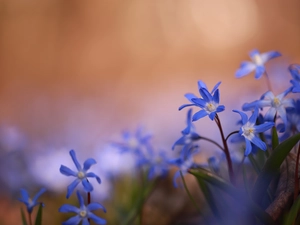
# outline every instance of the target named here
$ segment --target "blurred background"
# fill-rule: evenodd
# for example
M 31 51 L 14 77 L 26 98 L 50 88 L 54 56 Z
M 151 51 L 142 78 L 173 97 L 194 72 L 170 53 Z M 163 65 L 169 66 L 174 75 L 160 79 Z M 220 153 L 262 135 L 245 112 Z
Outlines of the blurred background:
M 238 118 L 226 119 L 226 115 L 231 115 L 231 109 L 240 109 L 242 102 L 256 100 L 266 89 L 265 79 L 253 80 L 253 73 L 242 79 L 235 79 L 234 74 L 241 61 L 249 59 L 248 52 L 256 47 L 262 52 L 273 50 L 280 51 L 284 55 L 270 62 L 267 68 L 273 85 L 281 93 L 289 84 L 290 76 L 286 68 L 290 63 L 300 63 L 300 0 L 267 0 L 263 1 L 253 0 L 174 1 L 168 0 L 141 1 L 137 0 L 86 1 L 35 0 L 0 0 L 0 197 L 0 225 L 20 224 L 18 196 L 20 187 L 24 187 L 31 191 L 36 191 L 38 187 L 45 186 L 55 196 L 61 194 L 60 203 L 66 203 L 64 199 L 66 187 L 71 181 L 59 173 L 59 165 L 74 166 L 68 153 L 70 149 L 75 149 L 82 163 L 87 157 L 96 157 L 100 176 L 108 173 L 127 170 L 128 164 L 110 149 L 108 143 L 119 138 L 122 130 L 127 129 L 134 131 L 139 124 L 145 126 L 154 136 L 155 144 L 161 148 L 171 151 L 171 146 L 180 136 L 180 131 L 184 128 L 186 112 L 178 111 L 178 107 L 187 102 L 183 95 L 188 92 L 197 93 L 197 80 L 204 80 L 210 90 L 218 81 L 222 81 L 220 88 L 222 104 L 226 105 L 226 111 L 220 115 L 226 132 L 232 131 L 231 124 Z M 206 117 L 199 126 L 199 132 L 208 136 L 216 131 L 210 120 Z M 99 190 L 99 199 L 109 199 L 110 183 L 104 179 Z M 53 208 L 53 214 L 58 215 L 57 209 Z

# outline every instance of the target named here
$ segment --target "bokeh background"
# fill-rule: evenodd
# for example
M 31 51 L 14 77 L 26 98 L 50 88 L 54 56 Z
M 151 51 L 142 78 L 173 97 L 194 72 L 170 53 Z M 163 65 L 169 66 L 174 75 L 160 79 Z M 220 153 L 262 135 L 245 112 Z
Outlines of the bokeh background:
M 233 109 L 240 109 L 242 103 L 259 97 L 266 89 L 265 80 L 254 80 L 252 74 L 242 79 L 235 79 L 234 74 L 242 60 L 248 60 L 248 52 L 256 47 L 259 51 L 279 50 L 283 56 L 268 63 L 268 70 L 272 79 L 272 84 L 280 92 L 289 85 L 289 77 L 286 67 L 291 63 L 300 63 L 300 0 L 239 0 L 187 1 L 155 0 L 151 1 L 127 0 L 96 1 L 30 0 L 0 0 L 0 7 L 0 190 L 0 224 L 20 224 L 18 196 L 20 187 L 25 187 L 33 191 L 35 187 L 46 186 L 53 195 L 64 192 L 66 186 L 70 181 L 59 173 L 60 164 L 71 166 L 72 162 L 68 154 L 69 149 L 76 149 L 80 158 L 97 157 L 99 172 L 104 176 L 107 171 L 116 173 L 127 168 L 131 160 L 114 154 L 107 143 L 120 137 L 120 132 L 125 129 L 135 130 L 137 126 L 143 125 L 154 135 L 156 144 L 168 152 L 184 127 L 185 113 L 177 110 L 180 105 L 188 101 L 182 96 L 188 92 L 197 93 L 197 81 L 201 79 L 206 82 L 210 90 L 218 81 L 222 81 L 220 89 L 222 102 L 228 109 L 221 116 L 226 131 L 230 131 L 230 126 L 236 118 L 227 119 Z M 215 132 L 211 122 L 207 117 L 199 127 L 199 132 L 209 135 Z M 100 199 L 109 199 L 110 184 L 102 183 L 98 193 Z

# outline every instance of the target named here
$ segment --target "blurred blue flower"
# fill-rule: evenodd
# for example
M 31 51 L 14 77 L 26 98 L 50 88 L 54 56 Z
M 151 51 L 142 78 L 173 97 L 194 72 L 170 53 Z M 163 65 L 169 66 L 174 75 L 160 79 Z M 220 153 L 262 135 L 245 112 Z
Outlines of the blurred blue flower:
M 258 50 L 254 49 L 249 54 L 252 61 L 243 61 L 240 66 L 240 67 L 236 72 L 235 74 L 236 78 L 239 78 L 244 76 L 250 73 L 255 70 L 255 78 L 257 79 L 261 78 L 261 77 L 265 71 L 265 67 L 264 64 L 271 59 L 281 56 L 281 55 L 279 52 L 275 51 L 271 51 L 264 53 L 260 54 L 260 53 Z
M 289 70 L 293 78 L 293 80 L 289 81 L 292 83 L 293 87 L 292 92 L 297 93 L 299 93 L 300 91 L 300 64 L 293 64 L 289 66 Z
M 128 131 L 124 131 L 122 134 L 123 141 L 121 142 L 112 142 L 112 145 L 116 147 L 120 150 L 121 153 L 129 152 L 140 155 L 141 154 L 145 154 L 148 150 L 149 144 L 150 146 L 150 141 L 152 137 L 152 135 L 148 134 L 143 134 L 143 130 L 142 127 L 138 127 L 136 131 L 132 133 Z
M 257 125 L 256 126 L 256 122 L 258 115 L 258 108 L 255 108 L 253 113 L 249 119 L 248 121 L 248 116 L 243 112 L 237 110 L 233 110 L 233 112 L 239 113 L 242 119 L 242 124 L 243 124 L 239 131 L 239 134 L 245 138 L 246 146 L 245 152 L 245 156 L 249 155 L 251 153 L 252 149 L 251 142 L 259 148 L 263 150 L 267 150 L 267 145 L 255 135 L 258 133 L 264 132 L 267 130 L 273 127 L 274 126 L 274 122 L 267 122 L 263 124 Z
M 101 181 L 101 180 L 97 175 L 92 172 L 87 172 L 93 164 L 97 164 L 96 163 L 95 159 L 91 158 L 87 159 L 84 163 L 82 168 L 78 161 L 74 150 L 71 150 L 69 153 L 78 171 L 76 172 L 67 167 L 63 165 L 61 165 L 60 170 L 61 173 L 67 176 L 73 176 L 77 178 L 68 186 L 67 194 L 66 198 L 69 198 L 72 193 L 78 184 L 81 182 L 86 192 L 91 192 L 93 189 L 93 187 L 89 182 L 87 178 L 90 177 L 96 178 L 97 181 L 100 185 Z
M 189 106 L 197 106 L 203 109 L 193 115 L 192 121 L 196 121 L 208 115 L 211 120 L 214 120 L 216 113 L 224 111 L 225 107 L 224 105 L 219 105 L 219 90 L 218 88 L 220 84 L 220 82 L 217 83 L 211 92 L 211 93 L 207 90 L 206 86 L 202 81 L 198 81 L 199 92 L 202 97 L 203 98 L 199 98 L 192 94 L 191 93 L 185 94 L 185 97 L 193 104 L 185 104 L 179 107 L 179 110 Z
M 91 223 L 87 220 L 89 219 L 93 220 L 96 224 L 106 224 L 106 220 L 99 217 L 90 211 L 98 210 L 96 209 L 102 209 L 106 213 L 106 209 L 101 204 L 97 203 L 91 203 L 86 206 L 84 205 L 84 201 L 82 196 L 80 194 L 78 190 L 77 192 L 77 197 L 80 205 L 80 209 L 72 205 L 66 204 L 62 205 L 59 209 L 59 212 L 66 213 L 76 213 L 77 215 L 72 217 L 66 221 L 61 224 L 66 225 L 78 225 L 82 220 L 82 225 L 88 225 Z
M 291 92 L 292 88 L 289 88 L 282 93 L 276 96 L 270 91 L 266 92 L 261 98 L 261 100 L 257 100 L 251 103 L 245 103 L 242 108 L 244 111 L 251 110 L 252 110 L 257 107 L 260 108 L 266 107 L 270 107 L 264 117 L 266 121 L 274 121 L 276 115 L 278 115 L 282 120 L 285 125 L 287 124 L 286 109 L 287 108 L 293 108 L 294 106 L 294 100 L 290 98 L 284 99 L 284 98 L 287 94 Z
M 151 150 L 151 152 L 145 160 L 147 165 L 149 166 L 148 178 L 149 180 L 159 176 L 161 176 L 163 177 L 167 175 L 169 171 L 169 160 L 164 150 L 160 150 L 156 151 L 155 150 Z
M 188 114 L 187 112 L 187 117 L 186 124 L 187 122 L 187 127 L 183 130 L 180 132 L 184 135 L 180 138 L 173 144 L 172 149 L 173 149 L 178 145 L 188 145 L 194 141 L 199 140 L 200 138 L 200 137 L 195 131 L 195 127 L 192 122 L 191 117 L 192 113 L 192 109 L 189 109 Z
M 28 213 L 31 214 L 33 210 L 33 208 L 37 205 L 42 204 L 44 203 L 38 202 L 37 203 L 38 198 L 47 190 L 44 188 L 42 188 L 32 199 L 30 198 L 28 193 L 25 189 L 21 189 L 21 198 L 17 199 L 22 202 L 26 205 Z
M 169 160 L 169 163 L 174 165 L 178 167 L 179 169 L 174 175 L 173 179 L 173 183 L 174 187 L 178 187 L 177 182 L 178 177 L 180 177 L 180 171 L 184 176 L 188 171 L 189 169 L 196 165 L 194 162 L 193 157 L 197 152 L 198 154 L 198 146 L 192 145 L 185 145 L 182 150 L 179 157 L 175 159 Z

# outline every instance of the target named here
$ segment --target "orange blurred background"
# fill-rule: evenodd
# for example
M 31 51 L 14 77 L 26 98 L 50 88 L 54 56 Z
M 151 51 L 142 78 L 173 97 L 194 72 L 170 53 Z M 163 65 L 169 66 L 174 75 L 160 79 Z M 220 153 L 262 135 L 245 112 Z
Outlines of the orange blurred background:
M 273 50 L 281 52 L 283 56 L 268 65 L 300 63 L 300 0 L 281 0 L 238 0 L 188 1 L 160 0 L 142 1 L 136 0 L 86 1 L 74 0 L 70 1 L 52 0 L 0 0 L 0 125 L 6 138 L 7 132 L 13 132 L 13 141 L 8 143 L 25 150 L 24 155 L 41 154 L 49 149 L 74 148 L 84 152 L 88 152 L 105 145 L 109 141 L 118 136 L 123 128 L 135 129 L 141 123 L 155 135 L 156 143 L 169 150 L 183 128 L 186 114 L 177 110 L 179 106 L 187 102 L 183 95 L 187 92 L 197 93 L 197 82 L 200 78 L 211 88 L 220 80 L 221 102 L 228 107 L 227 113 L 244 101 L 240 96 L 248 96 L 254 89 L 259 97 L 264 88 L 259 87 L 265 80 L 255 81 L 252 74 L 242 79 L 235 79 L 234 74 L 241 61 L 249 59 L 248 52 L 256 47 L 262 52 Z M 12 150 L 9 146 L 0 151 L 2 159 Z M 281 83 L 274 79 L 273 84 L 281 90 Z M 25 139 L 21 147 L 16 142 Z M 207 119 L 203 124 L 211 124 Z M 283 68 L 282 73 L 289 74 Z M 12 163 L 10 170 L 14 168 Z M 246 82 L 247 88 L 243 86 Z

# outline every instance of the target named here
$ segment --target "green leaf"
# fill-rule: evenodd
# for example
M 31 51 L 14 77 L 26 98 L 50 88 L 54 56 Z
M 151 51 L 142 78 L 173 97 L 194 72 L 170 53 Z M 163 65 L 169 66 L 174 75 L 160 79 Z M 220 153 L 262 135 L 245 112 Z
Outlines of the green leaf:
M 300 139 L 300 133 L 297 134 L 289 138 L 280 144 L 275 148 L 270 156 L 267 160 L 259 175 L 258 176 L 251 193 L 252 196 L 254 201 L 259 204 L 263 198 L 266 194 L 269 185 L 273 178 L 277 175 L 278 175 L 280 166 L 291 150 Z
M 286 225 L 291 225 L 295 224 L 295 221 L 298 214 L 300 210 L 300 197 L 298 197 L 292 206 L 286 218 L 285 219 L 283 224 Z
M 42 211 L 43 207 L 42 204 L 40 204 L 38 210 L 35 221 L 35 225 L 41 225 L 42 223 Z
M 21 206 L 20 212 L 21 210 L 22 223 L 23 225 L 27 225 L 27 223 L 24 211 L 23 210 Z
M 218 209 L 216 204 L 212 193 L 209 187 L 206 183 L 202 178 L 196 177 L 199 185 L 206 200 L 212 212 L 216 217 L 216 218 L 221 219 L 219 210 Z
M 278 135 L 276 127 L 274 126 L 272 129 L 272 148 L 275 149 L 279 144 Z
M 245 207 L 249 207 L 249 208 L 265 225 L 268 224 L 274 224 L 274 222 L 270 216 L 256 204 L 250 199 L 246 193 L 236 188 L 232 185 L 226 182 L 226 181 L 207 170 L 202 168 L 199 168 L 195 169 L 190 169 L 189 172 L 194 175 L 197 179 L 199 178 L 204 180 L 222 190 L 228 194 L 239 202 L 241 201 L 241 199 L 245 200 Z

